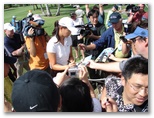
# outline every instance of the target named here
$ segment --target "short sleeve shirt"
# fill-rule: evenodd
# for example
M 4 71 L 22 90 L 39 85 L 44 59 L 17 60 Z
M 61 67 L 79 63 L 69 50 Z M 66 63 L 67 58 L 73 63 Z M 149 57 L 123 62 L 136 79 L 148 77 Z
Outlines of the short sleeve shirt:
M 115 100 L 117 104 L 118 108 L 118 111 L 121 112 L 148 112 L 148 100 L 143 103 L 143 105 L 139 106 L 133 105 L 135 104 L 130 104 L 124 105 L 123 99 L 122 96 L 123 91 L 123 87 L 121 83 L 121 79 L 115 76 L 110 75 L 110 76 L 107 77 L 105 83 L 107 94 L 107 96 L 109 96 Z
M 56 63 L 62 65 L 67 65 L 68 63 L 70 52 L 70 48 L 72 44 L 72 40 L 70 36 L 65 38 L 64 41 L 64 45 L 59 42 L 56 37 L 57 36 L 55 36 L 51 38 L 47 44 L 47 49 L 46 47 L 47 53 L 55 53 L 56 55 Z
M 11 53 L 16 50 L 20 48 L 23 43 L 20 38 L 20 35 L 15 33 L 13 37 L 14 38 L 10 38 L 6 36 L 4 38 L 4 44 L 6 48 L 7 48 L 10 53 Z

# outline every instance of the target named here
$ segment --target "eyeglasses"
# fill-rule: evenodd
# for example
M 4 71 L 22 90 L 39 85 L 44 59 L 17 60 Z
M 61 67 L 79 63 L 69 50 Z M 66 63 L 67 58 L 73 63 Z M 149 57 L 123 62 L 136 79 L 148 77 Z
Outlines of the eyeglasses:
M 147 94 L 148 92 L 148 88 L 140 86 L 135 86 L 131 84 L 127 81 L 127 82 L 134 91 L 138 92 L 144 89 Z
M 134 39 L 133 37 L 132 42 L 135 43 L 136 41 L 135 37 Z

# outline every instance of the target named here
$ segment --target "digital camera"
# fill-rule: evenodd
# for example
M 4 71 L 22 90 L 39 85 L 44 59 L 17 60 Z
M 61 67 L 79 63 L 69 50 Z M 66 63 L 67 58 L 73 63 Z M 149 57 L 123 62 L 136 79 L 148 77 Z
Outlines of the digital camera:
M 75 66 L 68 69 L 68 76 L 73 77 L 79 78 L 79 74 L 80 68 L 77 67 L 79 66 Z
M 124 28 L 124 33 L 125 31 L 126 35 L 130 33 L 131 33 L 132 28 L 132 24 L 130 23 L 125 23 L 123 24 Z

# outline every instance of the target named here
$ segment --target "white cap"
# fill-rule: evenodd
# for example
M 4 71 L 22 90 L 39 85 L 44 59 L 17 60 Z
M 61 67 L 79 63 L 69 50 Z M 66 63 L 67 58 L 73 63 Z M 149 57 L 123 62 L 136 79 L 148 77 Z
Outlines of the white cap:
M 35 19 L 33 21 L 39 20 L 43 20 L 41 16 L 38 14 L 34 14 L 32 17 Z
M 17 16 L 12 16 L 13 19 L 17 18 L 15 17 Z
M 71 31 L 74 29 L 76 29 L 74 26 L 73 20 L 69 17 L 64 17 L 59 20 L 59 25 L 62 26 L 66 27 Z
M 4 30 L 14 30 L 16 28 L 13 26 L 9 23 L 5 23 L 4 26 Z
M 77 4 L 76 8 L 80 8 L 79 4 L 78 6 Z

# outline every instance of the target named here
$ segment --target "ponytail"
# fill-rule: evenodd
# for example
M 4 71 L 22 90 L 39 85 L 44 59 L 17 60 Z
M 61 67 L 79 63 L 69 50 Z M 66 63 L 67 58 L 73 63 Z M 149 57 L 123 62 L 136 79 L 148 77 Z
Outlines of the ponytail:
M 59 21 L 57 21 L 59 20 L 55 21 L 54 26 L 54 28 L 52 32 L 52 37 L 55 36 L 56 36 L 56 37 L 58 40 L 56 43 L 60 40 L 59 33 Z

